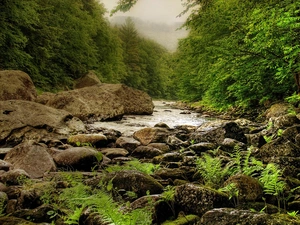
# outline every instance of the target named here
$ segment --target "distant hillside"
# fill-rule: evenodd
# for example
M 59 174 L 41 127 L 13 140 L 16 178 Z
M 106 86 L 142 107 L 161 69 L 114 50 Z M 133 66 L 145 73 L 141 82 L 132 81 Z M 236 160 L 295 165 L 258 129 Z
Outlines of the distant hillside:
M 167 49 L 172 52 L 176 51 L 178 40 L 179 39 L 186 37 L 188 35 L 188 31 L 186 29 L 182 28 L 183 29 L 177 29 L 181 27 L 182 23 L 175 22 L 171 24 L 163 23 L 155 23 L 147 21 L 145 21 L 135 17 L 131 17 L 133 20 L 136 26 L 136 28 L 141 35 L 151 39 L 162 45 Z M 126 22 L 125 21 L 127 17 L 123 16 L 118 16 L 110 19 L 111 24 L 114 25 L 121 25 Z

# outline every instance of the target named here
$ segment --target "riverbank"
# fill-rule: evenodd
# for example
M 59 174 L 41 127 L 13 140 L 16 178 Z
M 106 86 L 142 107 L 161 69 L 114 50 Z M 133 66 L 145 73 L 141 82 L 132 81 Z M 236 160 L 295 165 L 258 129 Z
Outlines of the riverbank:
M 267 224 L 279 225 L 283 224 L 300 225 L 297 211 L 300 207 L 300 115 L 288 105 L 280 104 L 273 105 L 264 113 L 266 119 L 262 122 L 253 121 L 242 118 L 205 120 L 198 124 L 181 124 L 179 116 L 194 116 L 192 109 L 176 110 L 165 108 L 166 104 L 162 104 L 162 109 L 157 111 L 164 119 L 155 124 L 137 127 L 130 136 L 116 129 L 92 126 L 95 122 L 107 118 L 120 120 L 131 112 L 142 114 L 156 113 L 148 95 L 134 99 L 139 92 L 120 85 L 114 86 L 97 84 L 79 91 L 66 92 L 55 95 L 45 96 L 44 105 L 35 101 L 34 86 L 30 88 L 18 85 L 24 92 L 17 91 L 11 96 L 21 98 L 30 98 L 26 100 L 14 99 L 0 101 L 0 192 L 0 224 L 13 225 L 54 224 L 58 225 L 73 224 L 87 225 L 168 224 L 196 225 Z M 19 79 L 23 85 L 31 86 L 24 73 L 16 73 L 24 79 Z M 174 113 L 174 126 L 167 124 L 170 113 Z M 81 101 L 85 93 L 90 97 L 90 101 Z M 137 114 L 130 119 L 139 125 Z M 200 119 L 206 113 L 197 113 L 195 118 Z M 122 94 L 130 104 L 126 105 L 120 96 Z M 107 87 L 114 87 L 113 91 L 108 93 Z M 92 110 L 95 105 L 99 107 L 91 114 Z M 77 113 L 81 118 L 74 116 L 71 112 Z M 103 110 L 112 105 L 113 109 Z M 106 97 L 111 101 L 108 105 Z M 53 103 L 57 108 L 51 107 Z

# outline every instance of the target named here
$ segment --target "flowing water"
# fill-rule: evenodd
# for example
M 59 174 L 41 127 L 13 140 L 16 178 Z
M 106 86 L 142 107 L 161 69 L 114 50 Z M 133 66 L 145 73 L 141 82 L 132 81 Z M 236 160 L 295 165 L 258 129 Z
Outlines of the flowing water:
M 100 127 L 117 130 L 121 132 L 125 136 L 130 136 L 136 131 L 145 127 L 152 127 L 156 124 L 162 122 L 166 124 L 171 128 L 180 125 L 187 125 L 198 126 L 207 121 L 207 118 L 203 118 L 197 113 L 191 112 L 187 114 L 187 110 L 175 109 L 169 105 L 175 102 L 153 101 L 155 107 L 152 115 L 124 115 L 121 121 L 97 122 L 90 125 L 95 128 Z

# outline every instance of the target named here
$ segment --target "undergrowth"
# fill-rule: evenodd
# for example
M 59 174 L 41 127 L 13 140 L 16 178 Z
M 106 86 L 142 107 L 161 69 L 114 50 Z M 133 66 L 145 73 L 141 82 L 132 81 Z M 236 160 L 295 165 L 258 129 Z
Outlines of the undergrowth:
M 152 223 L 152 216 L 149 209 L 145 208 L 141 209 L 130 210 L 129 207 L 126 207 L 126 203 L 122 204 L 115 202 L 109 193 L 108 193 L 103 190 L 96 189 L 92 190 L 91 187 L 85 185 L 79 182 L 76 186 L 64 189 L 58 198 L 59 205 L 65 215 L 61 216 L 66 224 L 77 224 L 84 209 L 88 208 L 91 213 L 96 213 L 101 216 L 101 221 L 105 223 L 117 225 L 148 225 Z
M 152 163 L 143 163 L 138 160 L 138 159 L 134 159 L 130 161 L 129 161 L 124 164 L 120 165 L 114 165 L 108 166 L 105 170 L 108 172 L 115 172 L 125 170 L 136 170 L 149 175 L 153 174 L 154 172 L 160 168 L 160 166 Z

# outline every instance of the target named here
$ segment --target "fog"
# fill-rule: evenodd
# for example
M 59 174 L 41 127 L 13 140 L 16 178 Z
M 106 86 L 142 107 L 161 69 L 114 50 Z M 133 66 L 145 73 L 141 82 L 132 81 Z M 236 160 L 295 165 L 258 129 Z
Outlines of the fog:
M 137 4 L 128 12 L 126 13 L 119 12 L 113 16 L 126 16 L 137 17 L 143 20 L 149 21 L 157 23 L 164 23 L 183 22 L 186 17 L 178 17 L 178 15 L 184 10 L 181 4 L 181 0 L 138 0 Z M 118 0 L 100 0 L 110 12 L 117 4 Z

